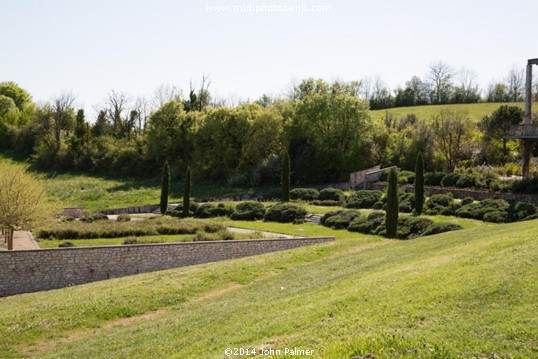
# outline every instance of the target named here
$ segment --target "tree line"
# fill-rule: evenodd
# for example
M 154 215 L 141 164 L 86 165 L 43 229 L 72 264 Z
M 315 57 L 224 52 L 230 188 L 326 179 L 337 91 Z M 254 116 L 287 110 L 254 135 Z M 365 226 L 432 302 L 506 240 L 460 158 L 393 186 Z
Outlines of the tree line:
M 509 125 L 522 122 L 523 114 L 518 107 L 506 106 L 477 124 L 472 121 L 467 113 L 443 109 L 429 119 L 420 119 L 411 114 L 399 119 L 390 115 L 374 118 L 369 110 L 371 102 L 361 98 L 360 83 L 336 81 L 332 83 L 314 79 L 304 80 L 295 86 L 285 98 L 274 98 L 267 96 L 231 107 L 215 101 L 211 97 L 208 80 L 204 78 L 198 90 L 192 86 L 187 97 L 172 86 L 161 86 L 150 101 L 139 97 L 133 100 L 121 92 L 111 91 L 102 105 L 97 108 L 97 118 L 90 122 L 83 110 L 75 108 L 75 96 L 64 92 L 43 105 L 34 103 L 29 93 L 13 82 L 0 82 L 0 148 L 21 151 L 32 157 L 36 165 L 55 170 L 78 170 L 129 175 L 158 176 L 166 160 L 172 167 L 172 175 L 181 177 L 190 166 L 194 176 L 211 180 L 226 181 L 233 185 L 254 186 L 280 183 L 283 153 L 289 155 L 290 176 L 293 184 L 325 183 L 347 180 L 349 173 L 375 165 L 394 165 L 413 170 L 418 153 L 422 153 L 426 170 L 453 170 L 464 161 L 476 163 L 502 164 L 518 155 L 518 147 L 501 139 Z

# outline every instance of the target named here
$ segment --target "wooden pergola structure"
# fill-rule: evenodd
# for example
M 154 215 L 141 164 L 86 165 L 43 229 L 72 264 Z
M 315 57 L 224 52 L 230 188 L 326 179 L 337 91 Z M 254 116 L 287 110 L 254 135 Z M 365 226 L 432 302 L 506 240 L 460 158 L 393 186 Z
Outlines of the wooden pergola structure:
M 523 155 L 523 178 L 527 180 L 530 176 L 529 171 L 532 146 L 532 140 L 538 139 L 538 123 L 531 123 L 532 113 L 532 65 L 538 65 L 538 58 L 533 59 L 529 59 L 526 68 L 526 85 L 525 108 L 525 119 L 523 124 L 511 125 L 510 133 L 503 138 L 512 139 L 519 139 L 523 141 L 524 152 Z

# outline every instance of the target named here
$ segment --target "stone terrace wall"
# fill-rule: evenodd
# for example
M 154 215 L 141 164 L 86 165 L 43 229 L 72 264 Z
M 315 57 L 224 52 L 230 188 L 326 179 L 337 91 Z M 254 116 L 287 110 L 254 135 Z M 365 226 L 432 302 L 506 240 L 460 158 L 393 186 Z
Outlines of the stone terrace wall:
M 490 198 L 499 199 L 503 199 L 509 201 L 516 201 L 529 202 L 538 205 L 538 195 L 529 194 L 513 193 L 486 191 L 458 188 L 454 188 L 431 186 L 425 186 L 425 191 L 426 195 L 441 194 L 451 193 L 456 198 L 462 199 L 466 197 L 471 197 L 477 200 L 482 200 Z M 380 182 L 374 183 L 368 185 L 369 189 L 381 190 L 385 190 L 388 185 L 386 182 Z M 404 185 L 403 188 L 408 192 L 414 192 L 414 185 Z
M 134 245 L 95 247 L 88 247 L 0 252 L 0 296 L 54 289 L 112 278 L 191 265 L 243 257 L 291 249 L 298 247 L 334 241 L 335 237 L 311 237 L 309 238 L 245 240 Z

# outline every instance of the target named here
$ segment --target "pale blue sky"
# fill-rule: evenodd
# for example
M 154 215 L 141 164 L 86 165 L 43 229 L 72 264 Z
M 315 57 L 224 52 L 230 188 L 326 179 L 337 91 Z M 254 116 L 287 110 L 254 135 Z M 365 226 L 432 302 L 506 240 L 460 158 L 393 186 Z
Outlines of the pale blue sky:
M 475 71 L 482 87 L 495 79 L 502 79 L 514 65 L 523 66 L 527 58 L 538 57 L 538 1 L 460 0 L 445 1 L 407 0 L 338 1 L 323 0 L 275 1 L 205 0 L 199 1 L 127 0 L 0 0 L 0 81 L 15 81 L 30 92 L 37 101 L 46 100 L 64 90 L 71 90 L 77 95 L 77 104 L 88 109 L 102 101 L 110 90 L 122 91 L 132 95 L 150 95 L 160 84 L 171 83 L 187 92 L 190 80 L 199 80 L 203 74 L 209 75 L 212 81 L 211 90 L 217 97 L 256 98 L 265 92 L 278 95 L 285 91 L 292 81 L 309 77 L 349 80 L 378 76 L 392 87 L 402 84 L 414 75 L 424 76 L 431 62 L 442 60 L 456 69 L 463 67 Z M 329 5 L 332 11 L 319 13 L 309 12 L 208 12 L 205 6 L 262 4 L 267 5 Z

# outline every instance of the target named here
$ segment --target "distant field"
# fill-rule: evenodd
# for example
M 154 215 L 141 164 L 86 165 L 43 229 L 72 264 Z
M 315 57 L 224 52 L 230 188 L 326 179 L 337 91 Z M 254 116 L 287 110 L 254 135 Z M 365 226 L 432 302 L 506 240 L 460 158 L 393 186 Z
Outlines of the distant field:
M 224 348 L 288 348 L 313 349 L 320 358 L 347 358 L 372 354 L 378 358 L 536 358 L 538 353 L 538 248 L 537 220 L 518 223 L 479 227 L 406 241 L 390 240 L 307 224 L 248 223 L 260 230 L 270 230 L 292 234 L 337 236 L 337 242 L 259 256 L 138 275 L 45 292 L 0 298 L 0 357 L 81 358 L 111 357 L 120 358 L 174 357 L 181 358 L 224 358 Z M 240 226 L 244 222 L 226 221 L 229 225 Z
M 372 111 L 373 118 L 377 118 L 384 117 L 387 112 L 398 118 L 404 117 L 408 114 L 415 114 L 418 118 L 427 120 L 431 119 L 433 115 L 443 108 L 448 108 L 460 111 L 467 111 L 473 120 L 477 121 L 481 120 L 484 116 L 489 115 L 502 105 L 511 105 L 520 107 L 524 110 L 524 102 L 519 103 L 489 103 L 467 104 L 437 105 L 393 108 L 386 110 L 376 110 Z

